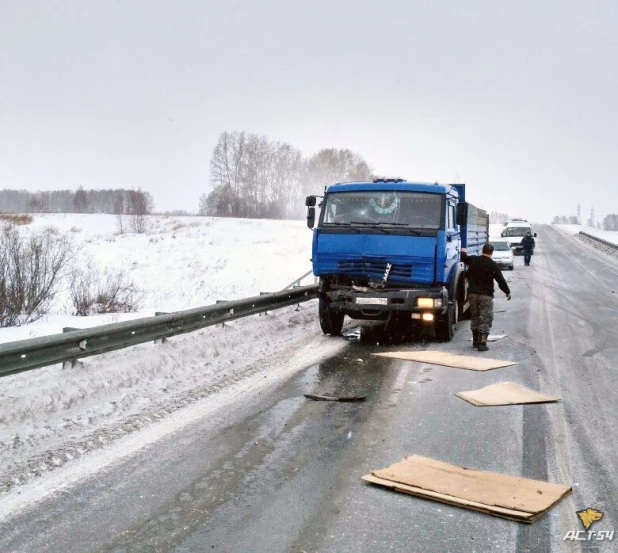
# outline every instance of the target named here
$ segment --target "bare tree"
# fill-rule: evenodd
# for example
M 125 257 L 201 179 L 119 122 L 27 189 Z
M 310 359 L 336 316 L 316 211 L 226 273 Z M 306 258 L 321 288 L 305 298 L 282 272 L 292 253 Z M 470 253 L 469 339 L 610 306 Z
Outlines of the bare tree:
M 78 316 L 86 316 L 96 314 L 133 312 L 137 310 L 142 295 L 135 284 L 130 280 L 125 272 L 121 270 L 117 271 L 108 268 L 102 273 L 97 269 L 92 268 L 92 263 L 88 263 L 86 269 L 75 269 L 70 276 L 70 294 L 74 309 L 74 314 Z
M 116 217 L 116 221 L 119 233 L 124 235 L 125 229 L 125 223 L 126 205 L 124 196 L 121 192 L 117 197 L 114 203 L 114 213 Z
M 56 293 L 59 279 L 69 260 L 71 251 L 69 242 L 64 238 L 58 236 L 50 231 L 21 233 L 12 225 L 4 225 L 0 231 L 0 327 L 20 325 L 36 321 L 47 313 Z
M 603 220 L 602 226 L 604 230 L 613 231 L 618 231 L 618 214 L 608 214 Z
M 359 155 L 347 149 L 340 149 L 330 148 L 321 150 L 311 157 L 308 161 L 303 186 L 305 193 L 319 193 L 325 185 L 337 182 L 364 181 L 372 179 L 372 171 L 368 163 Z
M 198 214 L 203 216 L 209 214 L 208 201 L 208 195 L 206 194 L 202 194 L 199 199 L 199 205 Z
M 86 213 L 88 209 L 88 197 L 86 192 L 81 185 L 76 192 L 74 198 L 74 208 L 77 213 Z
M 135 233 L 142 234 L 147 231 L 147 216 L 152 212 L 152 199 L 148 193 L 143 192 L 141 188 L 138 190 L 132 189 L 128 194 L 127 211 L 130 216 L 130 224 L 132 229 Z
M 220 188 L 229 187 L 232 192 L 232 204 L 229 208 L 228 216 L 242 216 L 241 187 L 241 176 L 243 157 L 245 152 L 246 138 L 245 132 L 223 132 L 220 136 L 218 142 L 213 151 L 210 165 L 211 171 L 211 180 L 215 188 Z
M 209 194 L 200 198 L 200 213 L 218 216 L 283 218 L 302 215 L 303 208 L 301 200 L 302 193 L 318 193 L 323 185 L 343 181 L 371 179 L 371 169 L 364 159 L 350 150 L 326 149 L 319 152 L 306 161 L 301 152 L 287 143 L 273 142 L 266 137 L 242 132 L 225 132 L 220 135 L 211 158 L 211 183 L 214 189 Z

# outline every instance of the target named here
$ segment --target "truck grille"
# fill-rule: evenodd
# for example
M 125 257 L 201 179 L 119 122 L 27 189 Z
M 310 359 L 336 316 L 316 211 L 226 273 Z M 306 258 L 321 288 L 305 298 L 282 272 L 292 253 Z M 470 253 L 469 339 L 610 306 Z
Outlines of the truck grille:
M 383 278 L 387 267 L 387 260 L 382 261 L 362 259 L 353 259 L 338 262 L 338 269 L 342 272 L 355 275 L 366 276 L 373 278 Z M 412 264 L 391 264 L 391 268 L 389 274 L 389 280 L 393 280 L 410 279 L 412 275 Z

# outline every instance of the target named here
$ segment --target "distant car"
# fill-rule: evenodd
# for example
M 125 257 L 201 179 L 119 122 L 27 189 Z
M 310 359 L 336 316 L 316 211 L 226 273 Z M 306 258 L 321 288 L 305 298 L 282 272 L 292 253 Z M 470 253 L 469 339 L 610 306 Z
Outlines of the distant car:
M 506 268 L 510 270 L 514 270 L 514 255 L 512 250 L 509 244 L 506 240 L 496 240 L 490 242 L 494 249 L 492 259 L 497 263 L 500 268 Z
M 515 255 L 523 254 L 523 249 L 521 246 L 521 242 L 526 233 L 530 232 L 533 237 L 537 237 L 537 233 L 533 232 L 530 224 L 526 222 L 509 222 L 503 229 L 501 236 L 507 240 Z

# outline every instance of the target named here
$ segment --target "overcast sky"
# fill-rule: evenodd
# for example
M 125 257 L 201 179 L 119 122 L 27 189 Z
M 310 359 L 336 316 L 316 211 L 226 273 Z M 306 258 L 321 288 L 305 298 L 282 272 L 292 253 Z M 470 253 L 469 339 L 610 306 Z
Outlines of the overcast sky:
M 486 209 L 547 221 L 557 214 L 574 214 L 579 201 L 586 218 L 593 205 L 598 217 L 618 209 L 618 3 L 614 0 L 354 0 L 165 1 L 149 0 L 0 0 L 0 188 L 40 189 L 142 187 L 153 194 L 157 209 L 197 209 L 198 196 L 209 189 L 209 159 L 220 131 L 245 130 L 290 143 L 309 154 L 323 147 L 348 147 L 365 156 L 377 173 L 419 180 L 468 183 L 469 200 Z

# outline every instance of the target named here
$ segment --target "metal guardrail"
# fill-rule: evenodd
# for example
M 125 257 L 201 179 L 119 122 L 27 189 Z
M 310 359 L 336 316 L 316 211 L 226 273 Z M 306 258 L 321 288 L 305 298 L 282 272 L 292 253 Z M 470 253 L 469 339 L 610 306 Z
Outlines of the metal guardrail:
M 71 330 L 65 333 L 0 344 L 0 377 L 16 373 L 96 355 L 155 340 L 163 340 L 172 336 L 193 331 L 247 316 L 296 304 L 316 298 L 318 289 L 316 284 L 244 299 L 221 302 L 214 305 L 118 323 L 109 324 L 81 330 Z
M 299 286 L 303 279 L 313 274 L 313 270 L 309 270 L 309 271 L 291 283 L 282 290 L 287 290 L 297 286 Z M 314 284 L 317 283 L 317 277 L 314 277 Z
M 579 235 L 586 237 L 611 248 L 618 251 L 618 245 L 593 235 L 587 233 L 580 230 Z

